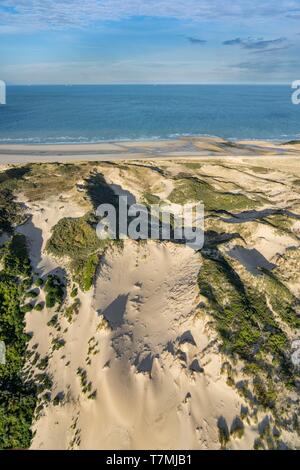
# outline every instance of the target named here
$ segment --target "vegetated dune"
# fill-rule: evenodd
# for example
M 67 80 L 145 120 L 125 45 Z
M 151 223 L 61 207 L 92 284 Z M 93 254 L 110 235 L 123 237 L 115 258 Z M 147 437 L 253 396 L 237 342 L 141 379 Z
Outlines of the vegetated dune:
M 135 162 L 33 166 L 19 182 L 14 182 L 14 192 L 30 217 L 16 230 L 26 236 L 36 287 L 41 279 L 33 305 L 42 305 L 41 309 L 26 312 L 26 330 L 30 337 L 24 374 L 38 385 L 38 401 L 32 425 L 31 449 L 209 449 L 298 448 L 300 444 L 298 419 L 299 407 L 299 369 L 291 360 L 298 357 L 299 321 L 299 220 L 300 216 L 299 173 L 289 156 L 286 161 L 270 159 L 264 164 L 260 158 L 245 159 L 221 158 L 213 160 Z M 204 200 L 206 208 L 206 233 L 204 249 L 198 252 L 173 241 L 128 241 L 101 245 L 94 229 L 93 211 L 104 197 L 114 203 L 114 194 L 128 194 L 134 200 L 150 204 L 159 201 L 177 203 Z M 47 176 L 49 184 L 39 196 L 40 173 Z M 56 187 L 63 187 L 62 194 L 57 194 Z

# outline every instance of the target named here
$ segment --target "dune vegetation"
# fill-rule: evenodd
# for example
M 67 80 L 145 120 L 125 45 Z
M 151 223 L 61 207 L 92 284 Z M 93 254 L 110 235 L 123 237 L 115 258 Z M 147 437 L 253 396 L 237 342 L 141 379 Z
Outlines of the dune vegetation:
M 59 258 L 67 257 L 69 260 L 69 267 L 72 273 L 73 281 L 77 283 L 83 291 L 88 291 L 92 286 L 96 270 L 99 263 L 100 256 L 108 245 L 108 242 L 100 240 L 96 235 L 95 222 L 93 225 L 92 214 L 87 214 L 85 217 L 78 219 L 73 218 L 60 220 L 58 224 L 53 229 L 52 235 L 47 244 L 46 248 L 49 253 Z
M 29 448 L 32 437 L 31 426 L 37 398 L 35 385 L 31 380 L 27 379 L 23 372 L 26 358 L 26 347 L 29 339 L 24 332 L 24 313 L 21 308 L 22 297 L 27 287 L 26 280 L 31 273 L 30 261 L 28 256 L 25 237 L 16 234 L 1 250 L 1 257 L 2 269 L 0 273 L 0 340 L 6 344 L 6 365 L 0 365 L 0 449 Z

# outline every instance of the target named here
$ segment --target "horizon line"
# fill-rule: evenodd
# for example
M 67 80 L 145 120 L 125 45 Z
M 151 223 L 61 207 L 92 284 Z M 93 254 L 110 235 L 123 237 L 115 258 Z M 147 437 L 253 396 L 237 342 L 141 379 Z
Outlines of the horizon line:
M 71 86 L 69 87 L 76 86 L 263 86 L 291 86 L 292 82 L 273 82 L 275 83 L 265 82 L 217 82 L 209 83 L 211 82 L 188 83 L 183 82 L 173 83 L 136 83 L 132 82 L 124 83 L 13 83 L 5 82 L 7 86 Z

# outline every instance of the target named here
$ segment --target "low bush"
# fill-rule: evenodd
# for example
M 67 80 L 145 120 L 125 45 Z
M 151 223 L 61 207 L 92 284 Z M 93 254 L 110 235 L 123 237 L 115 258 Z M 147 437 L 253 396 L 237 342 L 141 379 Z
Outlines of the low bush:
M 22 285 L 22 277 L 30 274 L 30 267 L 25 238 L 17 235 L 5 246 L 5 258 L 4 269 L 0 274 L 0 340 L 6 344 L 6 365 L 0 365 L 0 449 L 30 448 L 32 436 L 31 426 L 37 399 L 37 392 L 36 387 L 32 381 L 24 377 L 23 370 L 25 360 L 28 337 L 24 332 L 24 310 L 29 310 L 29 306 L 21 307 L 22 293 L 24 289 Z
M 57 304 L 61 305 L 63 301 L 64 297 L 65 291 L 64 287 L 60 280 L 58 276 L 52 275 L 49 275 L 45 284 L 46 302 L 46 307 L 50 309 L 55 307 Z
M 44 305 L 43 303 L 39 303 L 34 307 L 34 311 L 35 309 L 36 311 L 40 312 L 44 309 Z

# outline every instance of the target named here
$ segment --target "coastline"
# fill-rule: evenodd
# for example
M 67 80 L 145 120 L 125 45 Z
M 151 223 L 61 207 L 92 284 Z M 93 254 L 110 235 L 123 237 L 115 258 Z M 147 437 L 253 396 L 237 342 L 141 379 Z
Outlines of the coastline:
M 215 137 L 189 138 L 185 137 L 176 140 L 132 141 L 106 142 L 94 144 L 45 144 L 41 145 L 15 144 L 0 144 L 0 164 L 13 164 L 51 162 L 80 161 L 104 161 L 150 159 L 190 159 L 206 157 L 260 157 L 275 156 L 280 157 L 291 156 L 298 157 L 300 153 L 300 142 L 296 141 L 286 142 L 276 142 L 256 140 L 230 141 Z

